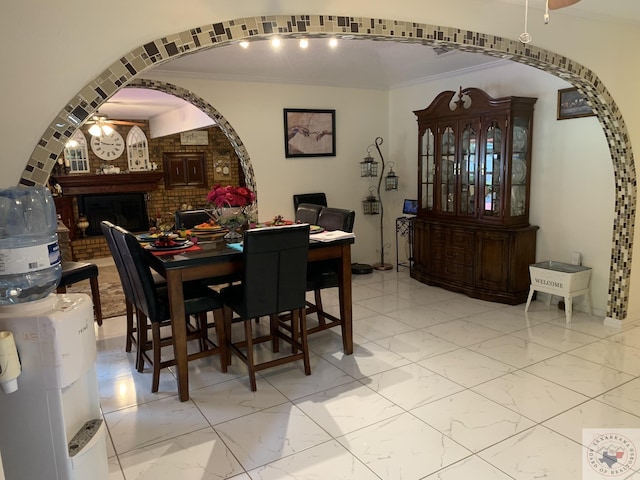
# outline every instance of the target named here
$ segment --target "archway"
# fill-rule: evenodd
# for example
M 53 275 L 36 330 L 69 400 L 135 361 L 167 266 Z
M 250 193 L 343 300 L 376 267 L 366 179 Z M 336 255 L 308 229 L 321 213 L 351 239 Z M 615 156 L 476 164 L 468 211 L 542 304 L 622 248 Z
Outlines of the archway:
M 211 24 L 166 36 L 137 48 L 122 56 L 105 70 L 111 75 L 103 74 L 84 87 L 58 115 L 46 130 L 30 158 L 20 181 L 22 185 L 44 184 L 70 136 L 89 117 L 113 94 L 147 69 L 181 55 L 246 39 L 265 39 L 275 34 L 292 37 L 311 37 L 347 36 L 357 39 L 369 39 L 420 43 L 426 46 L 444 46 L 473 53 L 481 53 L 525 64 L 562 78 L 580 89 L 590 101 L 604 131 L 612 158 L 616 191 L 607 309 L 607 317 L 616 320 L 624 320 L 628 313 L 629 291 L 636 204 L 636 177 L 632 151 L 624 119 L 608 91 L 594 72 L 564 56 L 533 46 L 491 35 L 453 28 L 402 21 L 369 18 L 314 15 L 288 16 L 243 18 Z M 212 116 L 227 135 L 243 165 L 248 185 L 255 189 L 255 180 L 248 153 L 231 125 L 213 109 Z

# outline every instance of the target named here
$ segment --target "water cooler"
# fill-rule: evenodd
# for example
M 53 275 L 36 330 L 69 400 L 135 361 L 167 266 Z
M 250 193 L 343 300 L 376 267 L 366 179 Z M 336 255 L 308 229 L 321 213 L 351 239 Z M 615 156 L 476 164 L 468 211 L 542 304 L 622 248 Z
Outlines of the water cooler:
M 95 363 L 97 354 L 93 321 L 93 307 L 90 297 L 84 294 L 52 294 L 41 299 L 15 305 L 0 305 L 0 331 L 13 338 L 21 366 L 16 385 L 3 379 L 2 372 L 9 368 L 0 364 L 0 450 L 6 480 L 106 480 L 108 476 L 106 441 L 106 429 L 101 416 Z M 0 361 L 9 357 L 0 350 Z

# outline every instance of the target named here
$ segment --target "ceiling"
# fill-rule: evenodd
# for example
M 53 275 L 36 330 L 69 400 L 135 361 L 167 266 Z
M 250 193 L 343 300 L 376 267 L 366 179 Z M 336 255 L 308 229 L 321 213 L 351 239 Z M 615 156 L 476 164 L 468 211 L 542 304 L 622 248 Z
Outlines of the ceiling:
M 237 44 L 231 44 L 184 56 L 154 68 L 157 73 L 165 72 L 174 75 L 225 80 L 321 85 L 348 88 L 388 89 L 466 70 L 491 67 L 502 61 L 487 56 L 454 51 L 438 51 L 422 45 L 390 41 L 352 40 L 341 39 L 335 48 L 330 47 L 326 38 L 309 39 L 309 48 L 301 49 L 296 39 L 283 39 L 280 46 L 275 48 L 265 40 L 251 42 L 246 49 Z M 178 98 L 153 90 L 124 88 L 100 108 L 100 113 L 114 119 L 148 119 L 190 104 Z M 610 17 L 616 21 L 640 24 L 640 0 L 581 0 L 580 2 L 560 11 L 552 11 L 551 16 L 562 14 L 584 17 Z M 544 0 L 530 0 L 530 19 L 543 12 Z M 498 0 L 507 3 L 525 6 L 523 0 Z

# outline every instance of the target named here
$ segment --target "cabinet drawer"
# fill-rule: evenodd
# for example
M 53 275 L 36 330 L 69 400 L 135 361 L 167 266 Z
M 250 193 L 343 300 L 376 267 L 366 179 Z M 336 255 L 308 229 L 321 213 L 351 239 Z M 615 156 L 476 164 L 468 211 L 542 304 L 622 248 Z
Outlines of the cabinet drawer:
M 440 228 L 432 228 L 429 233 L 430 233 L 431 242 L 435 246 L 440 247 L 445 245 L 448 243 L 447 240 L 448 234 L 447 230 Z
M 451 246 L 445 246 L 441 248 L 437 248 L 433 250 L 433 260 L 440 260 L 444 262 L 462 265 L 471 266 L 473 265 L 473 252 L 467 249 L 464 249 Z
M 474 236 L 473 232 L 466 231 L 462 230 L 451 230 L 449 237 L 449 243 L 454 246 L 466 249 L 471 249 L 473 246 L 473 242 Z
M 450 263 L 445 261 L 438 260 L 434 260 L 432 274 L 445 280 L 466 285 L 471 285 L 473 280 L 473 271 L 472 267 L 459 264 Z
M 465 249 L 469 249 L 473 248 L 474 233 L 466 230 L 454 229 L 435 228 L 430 231 L 433 245 L 436 246 L 451 246 Z

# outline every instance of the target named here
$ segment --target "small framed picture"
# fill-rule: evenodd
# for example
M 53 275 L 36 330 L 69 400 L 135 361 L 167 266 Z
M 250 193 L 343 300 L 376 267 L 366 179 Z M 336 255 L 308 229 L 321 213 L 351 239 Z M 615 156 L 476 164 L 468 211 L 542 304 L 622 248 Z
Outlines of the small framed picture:
M 335 110 L 291 109 L 284 109 L 284 138 L 285 154 L 286 158 L 300 157 L 336 156 L 335 121 Z
M 585 96 L 577 90 L 575 87 L 569 88 L 558 90 L 557 120 L 591 116 L 594 116 L 595 114 L 589 105 Z

